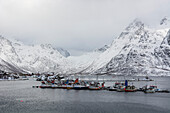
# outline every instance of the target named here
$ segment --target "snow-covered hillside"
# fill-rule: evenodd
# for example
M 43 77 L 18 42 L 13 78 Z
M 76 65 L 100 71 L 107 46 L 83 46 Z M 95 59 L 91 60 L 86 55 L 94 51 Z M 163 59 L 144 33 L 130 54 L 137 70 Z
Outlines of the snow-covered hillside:
M 92 51 L 94 52 L 89 52 L 79 56 L 71 56 L 67 58 L 68 63 L 69 61 L 69 67 L 71 68 L 69 68 L 72 73 L 81 73 L 81 71 L 87 68 L 98 56 L 102 54 L 101 51 Z
M 5 66 L 10 68 L 12 66 L 16 68 L 17 68 L 22 72 L 63 72 L 63 67 L 65 67 L 66 62 L 65 57 L 61 55 L 58 51 L 49 44 L 42 45 L 38 45 L 34 46 L 34 45 L 31 46 L 25 45 L 21 42 L 17 41 L 10 41 L 2 37 L 0 37 L 0 57 L 2 63 L 3 60 L 3 63 L 0 64 L 4 66 L 1 67 L 5 67 L 4 64 L 9 63 L 11 66 Z M 6 71 L 12 71 L 7 68 L 2 70 Z M 6 63 L 4 63 L 5 61 Z
M 156 49 L 159 49 L 168 31 L 167 27 L 168 23 L 166 23 L 166 25 L 163 24 L 164 22 L 160 25 L 164 25 L 164 26 L 160 26 L 161 29 L 152 29 L 148 27 L 143 23 L 140 20 L 136 19 L 120 34 L 120 36 L 115 39 L 111 45 L 111 47 L 97 58 L 93 62 L 84 72 L 87 73 L 99 73 L 97 74 L 106 73 L 113 74 L 128 75 L 132 75 L 137 74 L 135 75 L 142 74 L 142 75 L 149 74 L 165 74 L 169 73 L 169 70 L 162 68 L 158 68 L 158 66 L 161 66 L 165 64 L 160 64 L 160 61 L 155 53 Z

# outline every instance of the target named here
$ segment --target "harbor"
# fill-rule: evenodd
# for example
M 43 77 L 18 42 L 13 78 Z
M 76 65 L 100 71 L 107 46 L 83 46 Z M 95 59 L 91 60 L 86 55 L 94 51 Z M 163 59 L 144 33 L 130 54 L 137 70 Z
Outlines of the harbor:
M 167 89 L 163 88 L 159 88 L 159 84 L 157 87 L 157 81 L 155 81 L 147 76 L 145 77 L 128 77 L 125 79 L 126 77 L 120 78 L 122 77 L 119 77 L 109 76 L 113 78 L 111 79 L 107 79 L 109 77 L 105 76 L 103 76 L 99 78 L 97 74 L 95 80 L 95 76 L 90 77 L 82 76 L 76 77 L 78 76 L 73 76 L 69 78 L 67 77 L 63 77 L 55 76 L 45 77 L 43 76 L 39 77 L 38 76 L 36 80 L 40 81 L 40 85 L 34 86 L 31 87 L 34 88 L 40 88 L 44 89 L 48 88 L 57 89 L 63 89 L 72 90 L 70 89 L 77 90 L 105 90 L 109 91 L 126 92 L 135 92 L 154 93 L 170 93 L 170 91 Z M 140 84 L 140 86 L 135 86 L 135 84 Z M 151 81 L 151 85 L 150 83 Z M 106 77 L 106 80 L 105 78 Z M 101 79 L 102 78 L 104 79 Z
M 105 113 L 103 112 L 112 113 L 124 113 L 128 112 L 130 113 L 134 112 L 141 113 L 145 112 L 146 113 L 169 113 L 170 109 L 169 107 L 170 103 L 170 93 L 145 93 L 141 91 L 131 92 L 122 92 L 103 90 L 79 90 L 69 89 L 37 88 L 32 88 L 32 86 L 40 86 L 42 81 L 36 81 L 36 78 L 29 77 L 29 80 L 23 81 L 0 81 L 0 99 L 1 105 L 0 103 L 0 108 L 3 112 L 0 111 L 0 113 L 14 113 L 18 112 L 23 113 L 57 113 L 67 113 L 65 112 L 74 113 L 83 113 L 100 112 Z M 155 81 L 138 81 L 132 83 L 139 88 L 146 84 L 149 86 L 153 85 L 157 85 L 158 88 L 162 89 L 166 89 L 170 90 L 169 81 L 170 81 L 170 77 L 150 77 Z M 110 86 L 114 85 L 114 82 L 105 82 L 105 86 Z M 124 79 L 124 77 L 116 77 L 112 79 Z M 111 76 L 105 76 L 105 79 L 111 79 Z M 125 79 L 132 79 L 133 77 L 128 77 Z M 97 77 L 93 76 L 91 79 L 95 79 Z M 99 77 L 100 79 L 104 77 Z M 140 77 L 141 79 L 145 77 Z

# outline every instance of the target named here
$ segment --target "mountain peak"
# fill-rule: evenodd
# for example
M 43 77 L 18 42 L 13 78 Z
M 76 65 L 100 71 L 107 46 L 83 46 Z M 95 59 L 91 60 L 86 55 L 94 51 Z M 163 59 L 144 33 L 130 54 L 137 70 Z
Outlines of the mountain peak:
M 95 51 L 99 52 L 103 52 L 107 50 L 110 46 L 111 45 L 104 45 L 104 46 L 100 48 L 95 50 Z
M 138 19 L 136 19 L 131 23 L 130 23 L 128 27 L 125 29 L 128 31 L 138 29 L 144 28 L 144 23 Z
M 168 17 L 165 17 L 160 21 L 160 25 L 166 25 L 170 24 L 170 19 Z
M 54 49 L 52 45 L 50 44 L 41 44 L 40 46 L 44 49 Z

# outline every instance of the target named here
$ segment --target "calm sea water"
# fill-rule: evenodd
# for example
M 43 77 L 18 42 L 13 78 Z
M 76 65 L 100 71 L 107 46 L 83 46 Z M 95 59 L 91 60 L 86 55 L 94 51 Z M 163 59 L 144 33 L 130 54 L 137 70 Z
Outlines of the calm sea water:
M 32 78 L 28 81 L 0 81 L 0 113 L 170 113 L 170 93 L 162 93 L 146 94 L 142 92 L 129 93 L 121 92 L 114 92 L 103 90 L 99 91 L 79 90 L 54 89 L 48 89 L 32 88 L 33 85 L 40 85 L 40 82 L 34 81 Z M 156 85 L 160 88 L 170 89 L 170 77 L 151 77 L 156 81 L 150 82 L 133 82 L 134 85 L 141 87 L 144 85 Z M 114 78 L 111 77 L 110 79 L 124 79 L 120 77 Z M 114 83 L 109 82 L 105 85 L 110 85 Z M 110 76 L 104 78 L 108 80 Z

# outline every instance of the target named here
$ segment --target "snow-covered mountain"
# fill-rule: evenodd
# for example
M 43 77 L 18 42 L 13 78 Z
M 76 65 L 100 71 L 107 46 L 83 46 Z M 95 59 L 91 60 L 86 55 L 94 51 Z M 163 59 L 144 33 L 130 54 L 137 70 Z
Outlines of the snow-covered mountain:
M 5 38 L 1 37 L 0 38 L 0 70 L 6 71 L 9 72 L 20 72 L 39 73 L 37 72 L 43 73 L 47 72 L 64 73 L 70 74 L 73 73 L 78 73 L 85 68 L 86 68 L 91 64 L 94 59 L 102 53 L 102 51 L 95 51 L 86 53 L 80 56 L 70 56 L 69 52 L 61 48 L 53 48 L 51 44 L 31 45 L 26 45 L 19 41 L 15 40 L 9 40 Z
M 166 35 L 168 31 L 167 26 L 162 27 L 161 25 L 160 28 L 162 29 L 152 29 L 148 27 L 143 23 L 140 20 L 136 19 L 120 34 L 120 36 L 115 39 L 112 43 L 110 48 L 108 49 L 96 59 L 93 62 L 89 67 L 82 71 L 85 73 L 95 73 L 99 74 L 104 73 L 114 74 L 127 75 L 132 75 L 137 74 L 135 75 L 143 74 L 141 75 L 150 74 L 165 74 L 169 73 L 168 67 L 165 69 L 161 67 L 165 65 L 165 61 L 160 63 L 160 60 L 156 54 L 155 51 L 160 48 Z M 164 22 L 162 22 L 162 25 L 164 25 Z
M 25 45 L 21 42 L 17 41 L 11 41 L 6 39 L 2 37 L 0 37 L 0 55 L 1 63 L 0 63 L 2 66 L 1 70 L 8 71 L 13 71 L 16 67 L 18 71 L 23 72 L 63 72 L 66 62 L 65 57 L 60 54 L 60 52 L 54 48 L 49 44 L 43 44 L 34 46 L 34 45 L 31 46 Z M 4 68 L 6 69 L 3 69 Z M 10 69 L 11 68 L 13 69 Z
M 170 74 L 170 23 L 169 19 L 166 17 L 160 21 L 159 26 L 152 28 L 149 27 L 142 22 L 140 20 L 136 19 L 126 27 L 124 31 L 116 38 L 113 41 L 110 45 L 105 45 L 104 47 L 97 49 L 92 52 L 87 53 L 80 56 L 70 56 L 69 52 L 63 49 L 59 48 L 53 48 L 51 44 L 31 45 L 33 46 L 26 45 L 19 41 L 5 39 L 7 38 L 0 37 L 0 70 L 4 71 L 21 72 L 42 72 L 40 73 L 47 72 L 63 73 L 65 74 L 80 73 L 101 74 L 105 73 L 109 74 L 126 75 L 166 75 Z

